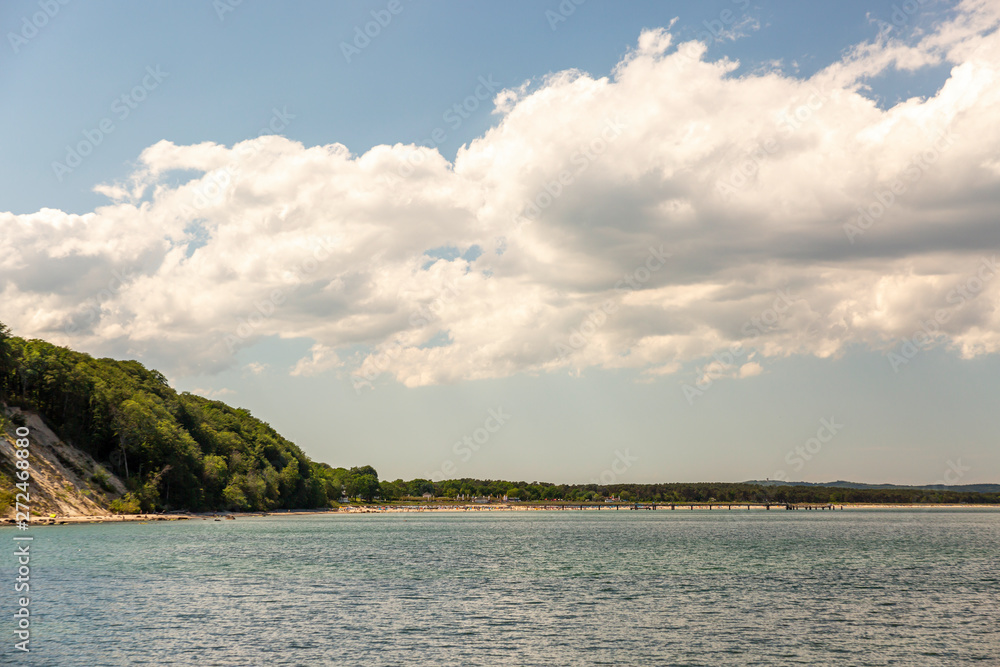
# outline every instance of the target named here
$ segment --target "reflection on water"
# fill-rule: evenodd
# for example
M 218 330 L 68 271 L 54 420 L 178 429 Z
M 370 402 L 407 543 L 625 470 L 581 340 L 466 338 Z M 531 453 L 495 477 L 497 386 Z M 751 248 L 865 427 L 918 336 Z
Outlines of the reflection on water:
M 790 664 L 913 665 L 995 664 L 1000 651 L 1000 562 L 1000 512 L 985 510 L 879 510 L 824 513 L 713 511 L 683 512 L 561 512 L 274 517 L 237 520 L 67 526 L 32 529 L 33 653 L 14 655 L 10 639 L 0 648 L 4 663 L 59 666 L 136 665 L 645 664 L 738 665 Z M 14 580 L 10 557 L 4 557 L 3 580 Z M 10 593 L 3 599 L 5 617 L 13 604 Z

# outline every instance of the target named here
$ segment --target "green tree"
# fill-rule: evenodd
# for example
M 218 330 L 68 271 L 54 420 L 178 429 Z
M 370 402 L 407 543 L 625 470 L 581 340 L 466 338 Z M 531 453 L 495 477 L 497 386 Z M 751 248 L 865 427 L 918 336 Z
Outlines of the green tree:
M 238 510 L 248 509 L 249 505 L 241 483 L 243 480 L 242 475 L 238 474 L 232 478 L 231 483 L 224 488 L 222 496 L 227 509 Z
M 6 388 L 8 375 L 10 374 L 12 364 L 10 343 L 11 335 L 10 329 L 0 321 L 0 401 L 6 397 Z
M 380 486 L 378 478 L 370 474 L 365 474 L 357 477 L 356 482 L 357 486 L 356 495 L 362 498 L 367 502 L 371 502 L 380 491 Z
M 390 502 L 397 500 L 402 496 L 401 489 L 393 482 L 381 482 L 379 485 L 379 494 L 383 501 Z

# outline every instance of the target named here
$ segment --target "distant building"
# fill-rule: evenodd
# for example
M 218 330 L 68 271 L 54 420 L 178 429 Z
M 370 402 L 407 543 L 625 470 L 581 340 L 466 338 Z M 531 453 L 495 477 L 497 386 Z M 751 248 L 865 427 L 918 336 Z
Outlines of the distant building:
M 425 492 L 422 496 L 424 499 L 429 500 L 433 499 L 434 495 L 429 492 Z

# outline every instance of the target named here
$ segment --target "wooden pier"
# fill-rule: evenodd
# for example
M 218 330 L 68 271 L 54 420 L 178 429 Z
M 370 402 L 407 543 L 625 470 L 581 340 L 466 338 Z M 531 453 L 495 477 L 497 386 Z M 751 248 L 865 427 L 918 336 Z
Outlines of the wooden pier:
M 802 503 L 764 502 L 756 503 L 714 503 L 633 503 L 627 506 L 629 510 L 685 509 L 692 510 L 696 509 L 705 510 L 725 509 L 730 510 L 744 508 L 748 510 L 755 508 L 768 510 L 774 509 L 796 510 L 800 509 L 811 510 L 834 510 L 838 508 L 832 504 Z M 615 504 L 615 509 L 619 509 L 619 505 Z
M 811 510 L 834 510 L 837 508 L 832 504 L 801 503 L 794 504 L 788 504 L 785 509 L 792 510 L 800 509 Z M 844 509 L 842 505 L 840 509 Z

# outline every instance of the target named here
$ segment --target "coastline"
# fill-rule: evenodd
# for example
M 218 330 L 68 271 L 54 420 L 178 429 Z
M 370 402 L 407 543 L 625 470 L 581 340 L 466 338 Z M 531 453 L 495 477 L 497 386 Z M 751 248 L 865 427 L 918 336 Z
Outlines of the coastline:
M 405 505 L 344 506 L 339 508 L 283 510 L 264 512 L 191 512 L 131 514 L 59 515 L 33 518 L 28 527 L 94 523 L 155 522 L 193 520 L 212 521 L 225 521 L 252 518 L 296 516 L 371 514 L 502 512 L 549 511 L 635 511 L 632 504 L 606 505 L 513 505 L 509 504 L 455 505 Z M 1000 504 L 878 504 L 866 503 L 862 504 L 835 504 L 832 511 L 855 510 L 903 509 L 987 509 L 1000 510 Z M 746 511 L 746 504 L 739 504 L 737 509 L 728 510 L 729 505 L 716 503 L 711 505 L 694 503 L 692 508 L 699 511 Z M 676 510 L 671 510 L 670 505 L 657 504 L 654 511 L 692 511 L 691 504 L 677 505 Z M 0 520 L 0 528 L 16 526 L 15 519 L 3 516 Z M 766 511 L 764 505 L 751 505 L 753 511 Z M 652 509 L 641 503 L 638 511 L 648 511 Z M 781 505 L 771 507 L 777 511 L 784 510 Z

